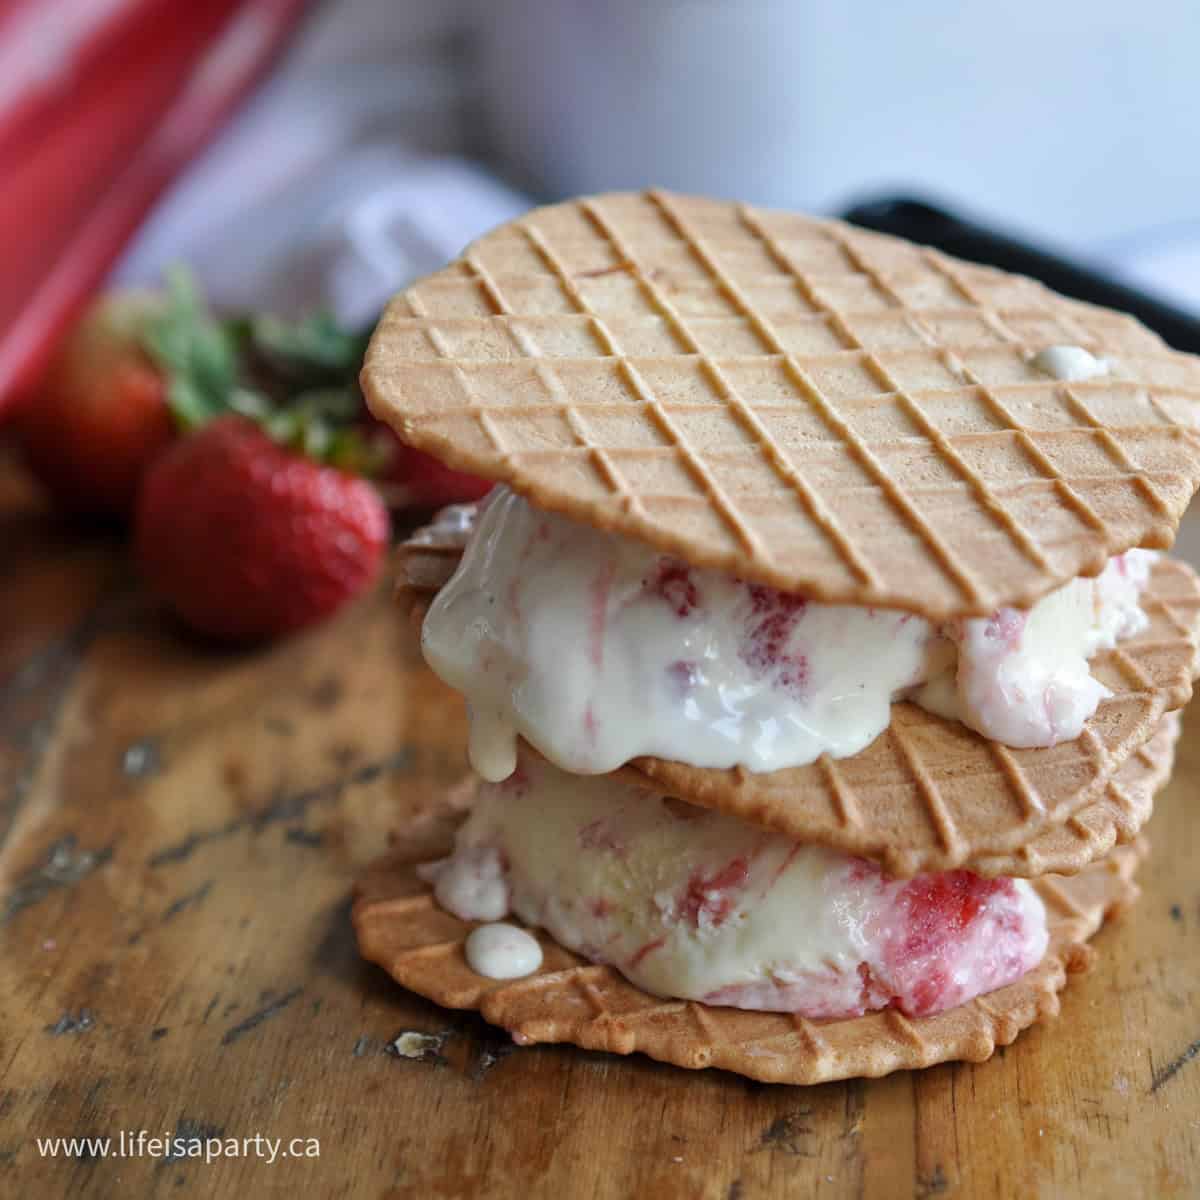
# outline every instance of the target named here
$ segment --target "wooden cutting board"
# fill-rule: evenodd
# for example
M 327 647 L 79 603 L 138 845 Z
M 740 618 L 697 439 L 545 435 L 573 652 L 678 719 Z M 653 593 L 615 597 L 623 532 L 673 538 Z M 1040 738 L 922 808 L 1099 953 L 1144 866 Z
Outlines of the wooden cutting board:
M 421 667 L 413 636 L 388 603 L 387 588 L 320 630 L 269 650 L 230 652 L 184 638 L 141 592 L 118 538 L 72 533 L 50 520 L 16 470 L 0 463 L 0 1196 L 211 1196 L 522 1197 L 823 1197 L 1180 1196 L 1200 1193 L 1200 711 L 1187 721 L 1175 780 L 1161 799 L 1140 906 L 1097 938 L 1098 965 L 1070 985 L 1059 1021 L 1028 1033 L 990 1062 L 800 1090 L 552 1046 L 519 1050 L 473 1015 L 440 1011 L 357 959 L 348 918 L 351 885 L 399 821 L 430 806 L 464 774 L 461 705 Z M 102 1157 L 98 1151 L 43 1157 L 39 1137 L 133 1138 L 176 1137 L 173 1156 Z M 185 1155 L 204 1138 L 220 1139 L 226 1156 L 209 1162 Z M 257 1135 L 293 1152 L 270 1163 L 268 1143 Z

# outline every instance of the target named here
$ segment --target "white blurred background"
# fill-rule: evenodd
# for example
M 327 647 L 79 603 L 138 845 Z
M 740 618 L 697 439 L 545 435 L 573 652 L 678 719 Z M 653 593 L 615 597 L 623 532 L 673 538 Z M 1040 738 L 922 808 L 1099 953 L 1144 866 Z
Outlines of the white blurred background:
M 913 190 L 1093 260 L 1200 308 L 1200 156 L 1198 152 L 1200 5 L 1193 0 L 1008 0 L 1003 5 L 954 0 L 878 3 L 814 0 L 330 0 L 317 6 L 280 70 L 230 130 L 174 189 L 121 267 L 124 278 L 147 277 L 175 257 L 193 260 L 218 301 L 296 309 L 327 302 L 348 320 L 365 321 L 394 288 L 456 252 L 463 242 L 535 199 L 652 183 L 825 212 L 884 190 Z

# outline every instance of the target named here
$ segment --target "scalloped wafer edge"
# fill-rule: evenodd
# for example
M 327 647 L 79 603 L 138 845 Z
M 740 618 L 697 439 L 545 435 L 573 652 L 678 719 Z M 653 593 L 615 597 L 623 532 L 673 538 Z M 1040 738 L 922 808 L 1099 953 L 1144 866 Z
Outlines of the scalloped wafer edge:
M 585 1049 L 625 1054 L 636 1052 L 688 1069 L 721 1068 L 764 1082 L 810 1084 L 855 1077 L 874 1077 L 954 1060 L 982 1062 L 1032 1024 L 1056 1015 L 1068 976 L 1088 968 L 1094 953 L 1086 943 L 1107 919 L 1130 907 L 1139 893 L 1132 875 L 1149 848 L 1141 838 L 1070 877 L 1046 876 L 1033 883 L 1046 906 L 1050 941 L 1042 962 L 1016 982 L 936 1016 L 911 1018 L 891 1009 L 845 1020 L 813 1021 L 787 1014 L 751 1012 L 652 996 L 634 987 L 611 967 L 587 963 L 536 930 L 545 958 L 539 971 L 524 979 L 503 983 L 475 974 L 465 961 L 464 942 L 473 926 L 438 908 L 431 891 L 415 874 L 412 852 L 400 840 L 389 855 L 371 868 L 358 886 L 352 916 L 360 952 L 405 987 L 445 1007 L 478 1010 L 487 1021 L 509 1031 L 518 1044 L 571 1043 Z

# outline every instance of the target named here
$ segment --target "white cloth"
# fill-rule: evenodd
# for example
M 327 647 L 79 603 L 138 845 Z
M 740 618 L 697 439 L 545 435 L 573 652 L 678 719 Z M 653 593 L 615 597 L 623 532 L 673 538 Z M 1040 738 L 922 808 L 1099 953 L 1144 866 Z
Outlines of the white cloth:
M 459 155 L 468 140 L 464 116 L 471 93 L 459 49 L 463 10 L 458 0 L 439 0 L 438 4 L 397 4 L 392 0 L 332 0 L 311 13 L 274 73 L 230 126 L 170 189 L 115 271 L 117 283 L 152 282 L 174 261 L 188 262 L 213 302 L 221 308 L 265 308 L 288 316 L 325 306 L 350 325 L 366 324 L 405 281 L 442 265 L 474 237 L 526 209 L 529 201 Z

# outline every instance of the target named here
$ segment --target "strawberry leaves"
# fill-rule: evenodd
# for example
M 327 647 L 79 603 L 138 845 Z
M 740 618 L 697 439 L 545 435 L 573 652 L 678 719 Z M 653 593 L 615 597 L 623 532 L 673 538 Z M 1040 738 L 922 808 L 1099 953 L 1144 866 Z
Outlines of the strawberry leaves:
M 219 319 L 209 311 L 190 273 L 178 267 L 169 273 L 162 306 L 147 319 L 141 331 L 141 344 L 166 379 L 168 404 L 179 429 L 192 432 L 224 414 L 235 413 L 253 420 L 273 440 L 319 462 L 361 474 L 374 475 L 383 467 L 386 456 L 377 440 L 364 435 L 364 406 L 356 379 L 370 333 L 353 333 L 340 327 L 332 315 L 323 311 L 292 322 L 269 314 L 248 314 Z
M 234 340 L 225 326 L 211 316 L 198 293 L 190 273 L 180 267 L 169 272 L 162 308 L 147 319 L 141 337 L 143 347 L 167 379 L 168 404 L 179 426 L 185 430 L 194 430 L 230 408 L 230 398 L 237 387 L 238 363 Z
M 330 313 L 320 312 L 294 322 L 288 322 L 272 315 L 254 316 L 249 323 L 249 341 L 262 360 L 271 365 L 277 375 L 303 388 L 329 383 L 343 383 L 356 374 L 362 362 L 370 334 L 355 334 L 342 329 Z

